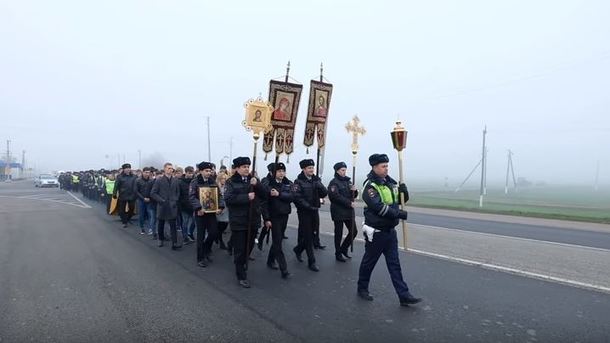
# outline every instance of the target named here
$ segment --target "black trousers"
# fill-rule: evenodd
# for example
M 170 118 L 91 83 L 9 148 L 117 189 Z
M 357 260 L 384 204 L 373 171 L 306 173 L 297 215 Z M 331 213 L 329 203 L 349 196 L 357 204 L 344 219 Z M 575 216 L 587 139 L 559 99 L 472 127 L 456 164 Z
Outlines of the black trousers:
M 313 233 L 315 228 L 319 226 L 319 210 L 313 211 L 297 211 L 299 223 L 298 226 L 299 238 L 299 242 L 295 250 L 299 254 L 306 250 L 308 261 L 310 265 L 315 263 L 315 258 L 313 248 Z
M 319 228 L 319 218 L 316 222 L 314 228 L 313 226 L 312 235 L 313 245 L 315 248 L 319 248 L 321 245 L 320 241 Z M 315 212 L 318 213 L 318 211 Z
M 110 211 L 110 207 L 112 200 L 112 194 L 106 194 L 106 212 L 108 215 Z
M 232 230 L 231 244 L 233 249 L 234 261 L 236 269 L 236 275 L 239 280 L 246 280 L 247 278 L 246 265 L 251 252 L 254 246 L 256 236 L 258 232 L 258 228 L 253 228 L 248 236 L 248 230 Z
M 357 234 L 357 230 L 352 220 L 345 220 L 341 221 L 334 221 L 334 237 L 335 253 L 337 256 L 347 252 L 353 240 Z M 342 242 L 343 230 L 344 224 L 348 230 L 348 234 Z
M 283 234 L 287 226 L 288 219 L 289 215 L 282 215 L 280 216 L 271 218 L 272 227 L 271 229 L 272 245 L 268 255 L 267 264 L 271 264 L 275 261 L 277 261 L 280 269 L 283 272 L 287 271 L 287 265 L 284 253 L 282 248 L 283 238 Z
M 197 252 L 197 262 L 203 261 L 204 258 L 210 254 L 212 245 L 216 239 L 218 234 L 218 228 L 216 216 L 215 214 L 205 214 L 202 216 L 195 215 L 196 230 Z
M 228 227 L 229 222 L 220 222 L 220 220 L 217 224 L 218 230 L 218 235 L 216 241 L 217 242 L 223 241 L 224 244 L 224 242 L 222 237 L 224 233 Z
M 119 198 L 117 206 L 118 206 L 118 212 L 120 217 L 123 224 L 127 224 L 131 219 L 133 216 L 135 212 L 135 200 L 123 200 Z M 128 211 L 126 213 L 126 206 L 128 207 Z
M 167 220 L 159 219 L 158 218 L 158 223 L 157 228 L 158 238 L 161 242 L 165 240 L 165 234 L 164 229 L 166 221 L 167 221 L 170 227 L 170 233 L 172 244 L 173 246 L 177 245 L 177 230 L 176 219 Z

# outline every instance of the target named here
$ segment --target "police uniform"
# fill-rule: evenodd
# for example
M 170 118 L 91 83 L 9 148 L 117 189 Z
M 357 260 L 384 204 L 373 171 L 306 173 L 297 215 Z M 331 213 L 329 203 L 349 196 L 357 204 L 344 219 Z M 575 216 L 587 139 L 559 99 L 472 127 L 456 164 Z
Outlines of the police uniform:
M 348 254 L 348 250 L 357 233 L 354 218 L 355 213 L 352 204 L 354 200 L 358 195 L 358 191 L 352 191 L 352 183 L 350 178 L 346 176 L 340 176 L 337 172 L 343 168 L 348 168 L 344 162 L 339 162 L 334 165 L 335 174 L 334 178 L 330 181 L 328 188 L 328 195 L 331 202 L 330 211 L 331 209 L 331 218 L 334 223 L 334 240 L 336 260 L 342 262 L 346 261 L 343 256 L 351 258 Z M 344 225 L 348 229 L 348 233 L 342 243 Z
M 266 186 L 268 195 L 267 199 L 262 204 L 267 208 L 268 218 L 271 223 L 271 228 L 272 244 L 267 261 L 267 266 L 272 269 L 278 269 L 275 263 L 277 261 L 282 278 L 288 278 L 290 274 L 287 269 L 287 265 L 282 246 L 284 234 L 287 226 L 289 216 L 291 212 L 291 204 L 293 200 L 292 187 L 292 182 L 285 177 L 279 182 L 276 177 L 276 172 L 280 170 L 286 170 L 286 166 L 281 162 L 274 165 L 271 174 L 274 176 L 267 181 Z M 277 190 L 278 196 L 271 196 L 271 190 Z
M 293 194 L 294 202 L 297 208 L 297 212 L 299 223 L 298 227 L 299 235 L 298 245 L 293 249 L 298 260 L 302 261 L 301 255 L 303 251 L 307 252 L 309 269 L 313 271 L 319 271 L 318 267 L 315 263 L 315 258 L 313 250 L 314 246 L 314 232 L 319 226 L 319 217 L 320 199 L 327 197 L 327 189 L 322 183 L 319 177 L 315 175 L 308 177 L 302 171 L 298 176 L 293 185 Z M 300 161 L 300 169 L 315 165 L 314 161 L 310 159 Z
M 380 256 L 384 255 L 390 276 L 401 305 L 406 305 L 418 303 L 422 300 L 414 297 L 409 291 L 407 284 L 403 279 L 398 252 L 397 234 L 395 228 L 399 224 L 399 220 L 407 220 L 407 212 L 399 209 L 400 193 L 404 195 L 405 203 L 408 199 L 408 192 L 406 187 L 403 183 L 398 187 L 397 182 L 389 176 L 381 177 L 372 170 L 368 175 L 363 188 L 362 198 L 366 205 L 364 209 L 365 223 L 363 230 L 366 238 L 364 255 L 359 269 L 358 294 L 361 298 L 368 300 L 373 299 L 369 292 L 369 283 L 372 272 Z M 387 155 L 374 154 L 370 156 L 369 163 L 373 167 L 381 163 L 389 162 Z

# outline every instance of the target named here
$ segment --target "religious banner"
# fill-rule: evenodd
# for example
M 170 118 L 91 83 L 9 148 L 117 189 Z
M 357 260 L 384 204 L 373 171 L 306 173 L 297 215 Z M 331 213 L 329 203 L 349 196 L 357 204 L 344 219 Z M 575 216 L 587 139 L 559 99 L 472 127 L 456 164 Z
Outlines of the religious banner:
M 269 102 L 274 108 L 271 118 L 272 130 L 264 135 L 263 150 L 266 154 L 272 152 L 275 144 L 275 151 L 278 156 L 282 154 L 290 155 L 294 150 L 294 134 L 299 104 L 303 86 L 299 84 L 272 80 L 271 79 L 269 91 Z
M 304 144 L 308 148 L 314 144 L 314 140 L 317 138 L 318 147 L 321 149 L 325 146 L 326 132 L 326 125 L 329 111 L 329 107 L 331 99 L 333 86 L 332 84 L 311 80 L 308 114 L 305 131 Z

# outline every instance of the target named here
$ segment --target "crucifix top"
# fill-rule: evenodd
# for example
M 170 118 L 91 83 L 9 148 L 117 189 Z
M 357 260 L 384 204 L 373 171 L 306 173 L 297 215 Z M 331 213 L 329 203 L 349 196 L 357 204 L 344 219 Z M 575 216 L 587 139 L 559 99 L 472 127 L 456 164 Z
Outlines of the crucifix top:
M 366 129 L 362 126 L 360 124 L 360 120 L 357 115 L 353 117 L 351 121 L 347 123 L 345 127 L 348 132 L 348 133 L 352 134 L 352 143 L 351 147 L 352 149 L 352 153 L 355 155 L 358 151 L 359 148 L 358 143 L 358 138 L 360 135 L 364 135 L 366 133 Z

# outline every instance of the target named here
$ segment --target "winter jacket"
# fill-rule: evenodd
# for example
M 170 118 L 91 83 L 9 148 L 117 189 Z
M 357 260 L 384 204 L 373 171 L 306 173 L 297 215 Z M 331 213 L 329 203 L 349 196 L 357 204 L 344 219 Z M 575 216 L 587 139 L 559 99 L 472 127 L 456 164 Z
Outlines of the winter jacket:
M 315 175 L 308 179 L 302 171 L 293 184 L 293 192 L 294 202 L 298 211 L 317 211 L 320 207 L 320 200 L 327 196 L 327 189 L 322 183 L 320 178 Z
M 339 221 L 352 220 L 354 215 L 354 209 L 351 205 L 354 200 L 358 195 L 358 191 L 351 192 L 352 183 L 350 178 L 346 176 L 342 177 L 336 173 L 334 177 L 330 182 L 328 186 L 328 195 L 331 202 L 330 208 L 331 212 L 331 217 L 333 221 Z

